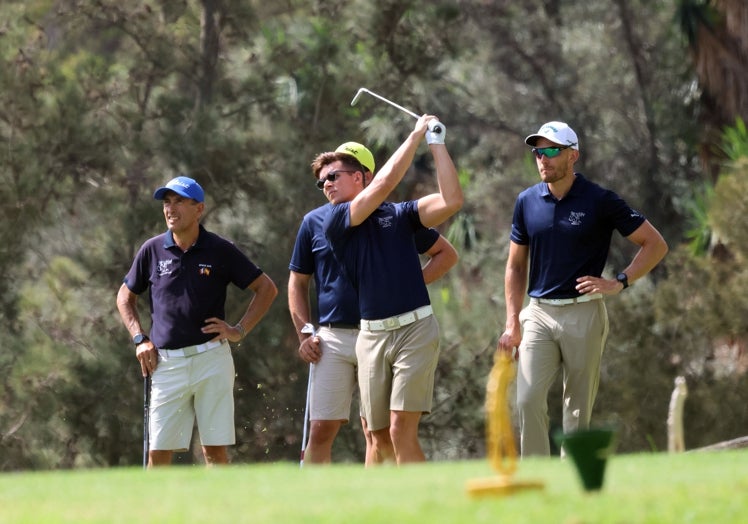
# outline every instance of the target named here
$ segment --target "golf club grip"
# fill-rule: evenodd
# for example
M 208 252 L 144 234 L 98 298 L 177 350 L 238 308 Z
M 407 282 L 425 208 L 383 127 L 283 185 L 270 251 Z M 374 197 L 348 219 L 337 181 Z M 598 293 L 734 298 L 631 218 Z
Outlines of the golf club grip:
M 428 126 L 428 130 L 432 132 L 433 133 L 439 134 L 443 131 L 442 130 L 441 122 L 437 120 Z

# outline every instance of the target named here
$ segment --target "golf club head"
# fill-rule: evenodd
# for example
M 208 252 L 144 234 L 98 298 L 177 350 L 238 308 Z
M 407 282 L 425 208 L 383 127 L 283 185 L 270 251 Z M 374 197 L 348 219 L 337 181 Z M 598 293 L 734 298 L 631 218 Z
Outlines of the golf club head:
M 367 91 L 366 88 L 360 88 L 355 95 L 350 104 L 352 106 L 354 106 L 356 104 L 362 93 Z
M 307 334 L 311 334 L 312 336 L 316 336 L 316 330 L 313 324 L 311 323 L 307 323 L 301 328 L 301 333 Z

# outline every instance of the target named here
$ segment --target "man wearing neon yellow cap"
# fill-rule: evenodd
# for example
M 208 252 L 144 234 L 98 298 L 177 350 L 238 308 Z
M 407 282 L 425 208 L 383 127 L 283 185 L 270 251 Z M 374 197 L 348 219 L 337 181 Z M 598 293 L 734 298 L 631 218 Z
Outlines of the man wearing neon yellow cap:
M 363 414 L 371 432 L 374 447 L 391 439 L 397 464 L 425 461 L 418 437 L 420 417 L 431 410 L 434 376 L 439 354 L 439 325 L 433 316 L 420 262 L 413 240 L 416 230 L 440 225 L 462 207 L 463 196 L 455 167 L 444 143 L 446 127 L 433 116 L 423 115 L 417 122 L 413 130 L 371 182 L 367 184 L 363 173 L 346 169 L 340 161 L 322 166 L 316 175 L 333 207 L 323 225 L 326 237 L 339 264 L 357 292 L 361 327 L 356 343 L 359 387 Z M 392 203 L 384 201 L 405 175 L 425 135 L 436 169 L 439 192 L 411 201 Z
M 332 444 L 341 426 L 348 422 L 352 398 L 356 383 L 356 361 L 355 345 L 358 335 L 360 318 L 357 293 L 335 260 L 321 226 L 333 207 L 330 203 L 308 212 L 302 220 L 289 266 L 290 272 L 288 290 L 289 309 L 300 340 L 299 355 L 310 367 L 311 380 L 309 393 L 311 428 L 309 442 L 304 453 L 304 463 L 331 463 Z M 363 189 L 373 176 L 375 165 L 374 157 L 366 147 L 354 142 L 346 142 L 333 151 L 319 154 L 311 164 L 317 186 L 328 197 L 351 199 Z M 458 255 L 453 246 L 434 229 L 419 228 L 414 235 L 416 251 L 430 257 L 422 270 L 424 282 L 429 283 L 439 278 L 457 262 Z M 378 440 L 376 448 L 372 444 L 371 434 L 367 430 L 366 418 L 361 417 L 366 439 L 366 466 L 395 458 L 389 438 Z M 302 328 L 313 319 L 309 297 L 312 277 L 315 284 L 319 331 L 315 335 L 304 333 Z M 351 173 L 362 173 L 361 183 L 345 184 L 350 180 L 341 180 L 341 176 Z M 327 177 L 324 181 L 317 178 L 323 167 L 334 164 L 338 169 L 327 170 Z

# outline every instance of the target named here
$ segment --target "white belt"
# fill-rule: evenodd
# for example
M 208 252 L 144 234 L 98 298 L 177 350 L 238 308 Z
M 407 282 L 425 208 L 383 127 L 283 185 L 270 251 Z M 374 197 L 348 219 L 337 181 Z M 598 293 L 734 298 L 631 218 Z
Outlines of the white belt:
M 190 357 L 200 353 L 203 353 L 221 346 L 225 343 L 225 340 L 220 340 L 216 341 L 210 341 L 203 344 L 195 345 L 177 349 L 159 349 L 159 354 L 164 357 L 170 358 L 181 357 Z
M 431 316 L 433 312 L 431 305 L 426 305 L 410 312 L 400 315 L 378 320 L 361 320 L 361 329 L 371 331 L 387 331 L 394 330 L 413 323 L 418 320 Z
M 595 300 L 602 299 L 603 295 L 600 293 L 596 293 L 592 294 L 585 294 L 575 298 L 556 299 L 538 298 L 531 298 L 531 302 L 556 306 L 560 306 L 583 303 Z

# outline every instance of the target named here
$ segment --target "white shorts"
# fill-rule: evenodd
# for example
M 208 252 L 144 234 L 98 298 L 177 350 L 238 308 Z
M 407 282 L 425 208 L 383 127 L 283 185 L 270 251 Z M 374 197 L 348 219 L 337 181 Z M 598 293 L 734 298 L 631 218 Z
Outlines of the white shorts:
M 154 450 L 186 451 L 189 447 L 196 419 L 201 442 L 205 446 L 235 445 L 234 403 L 233 394 L 235 371 L 229 343 L 225 341 L 220 347 L 189 357 L 165 357 L 161 351 L 158 365 L 152 377 L 150 413 L 149 449 Z
M 337 420 L 345 422 L 349 421 L 353 393 L 356 387 L 356 370 L 357 366 L 355 346 L 359 330 L 355 329 L 334 328 L 320 327 L 317 333 L 320 339 L 321 359 L 315 364 L 309 367 L 312 374 L 312 384 L 310 396 L 310 420 Z

